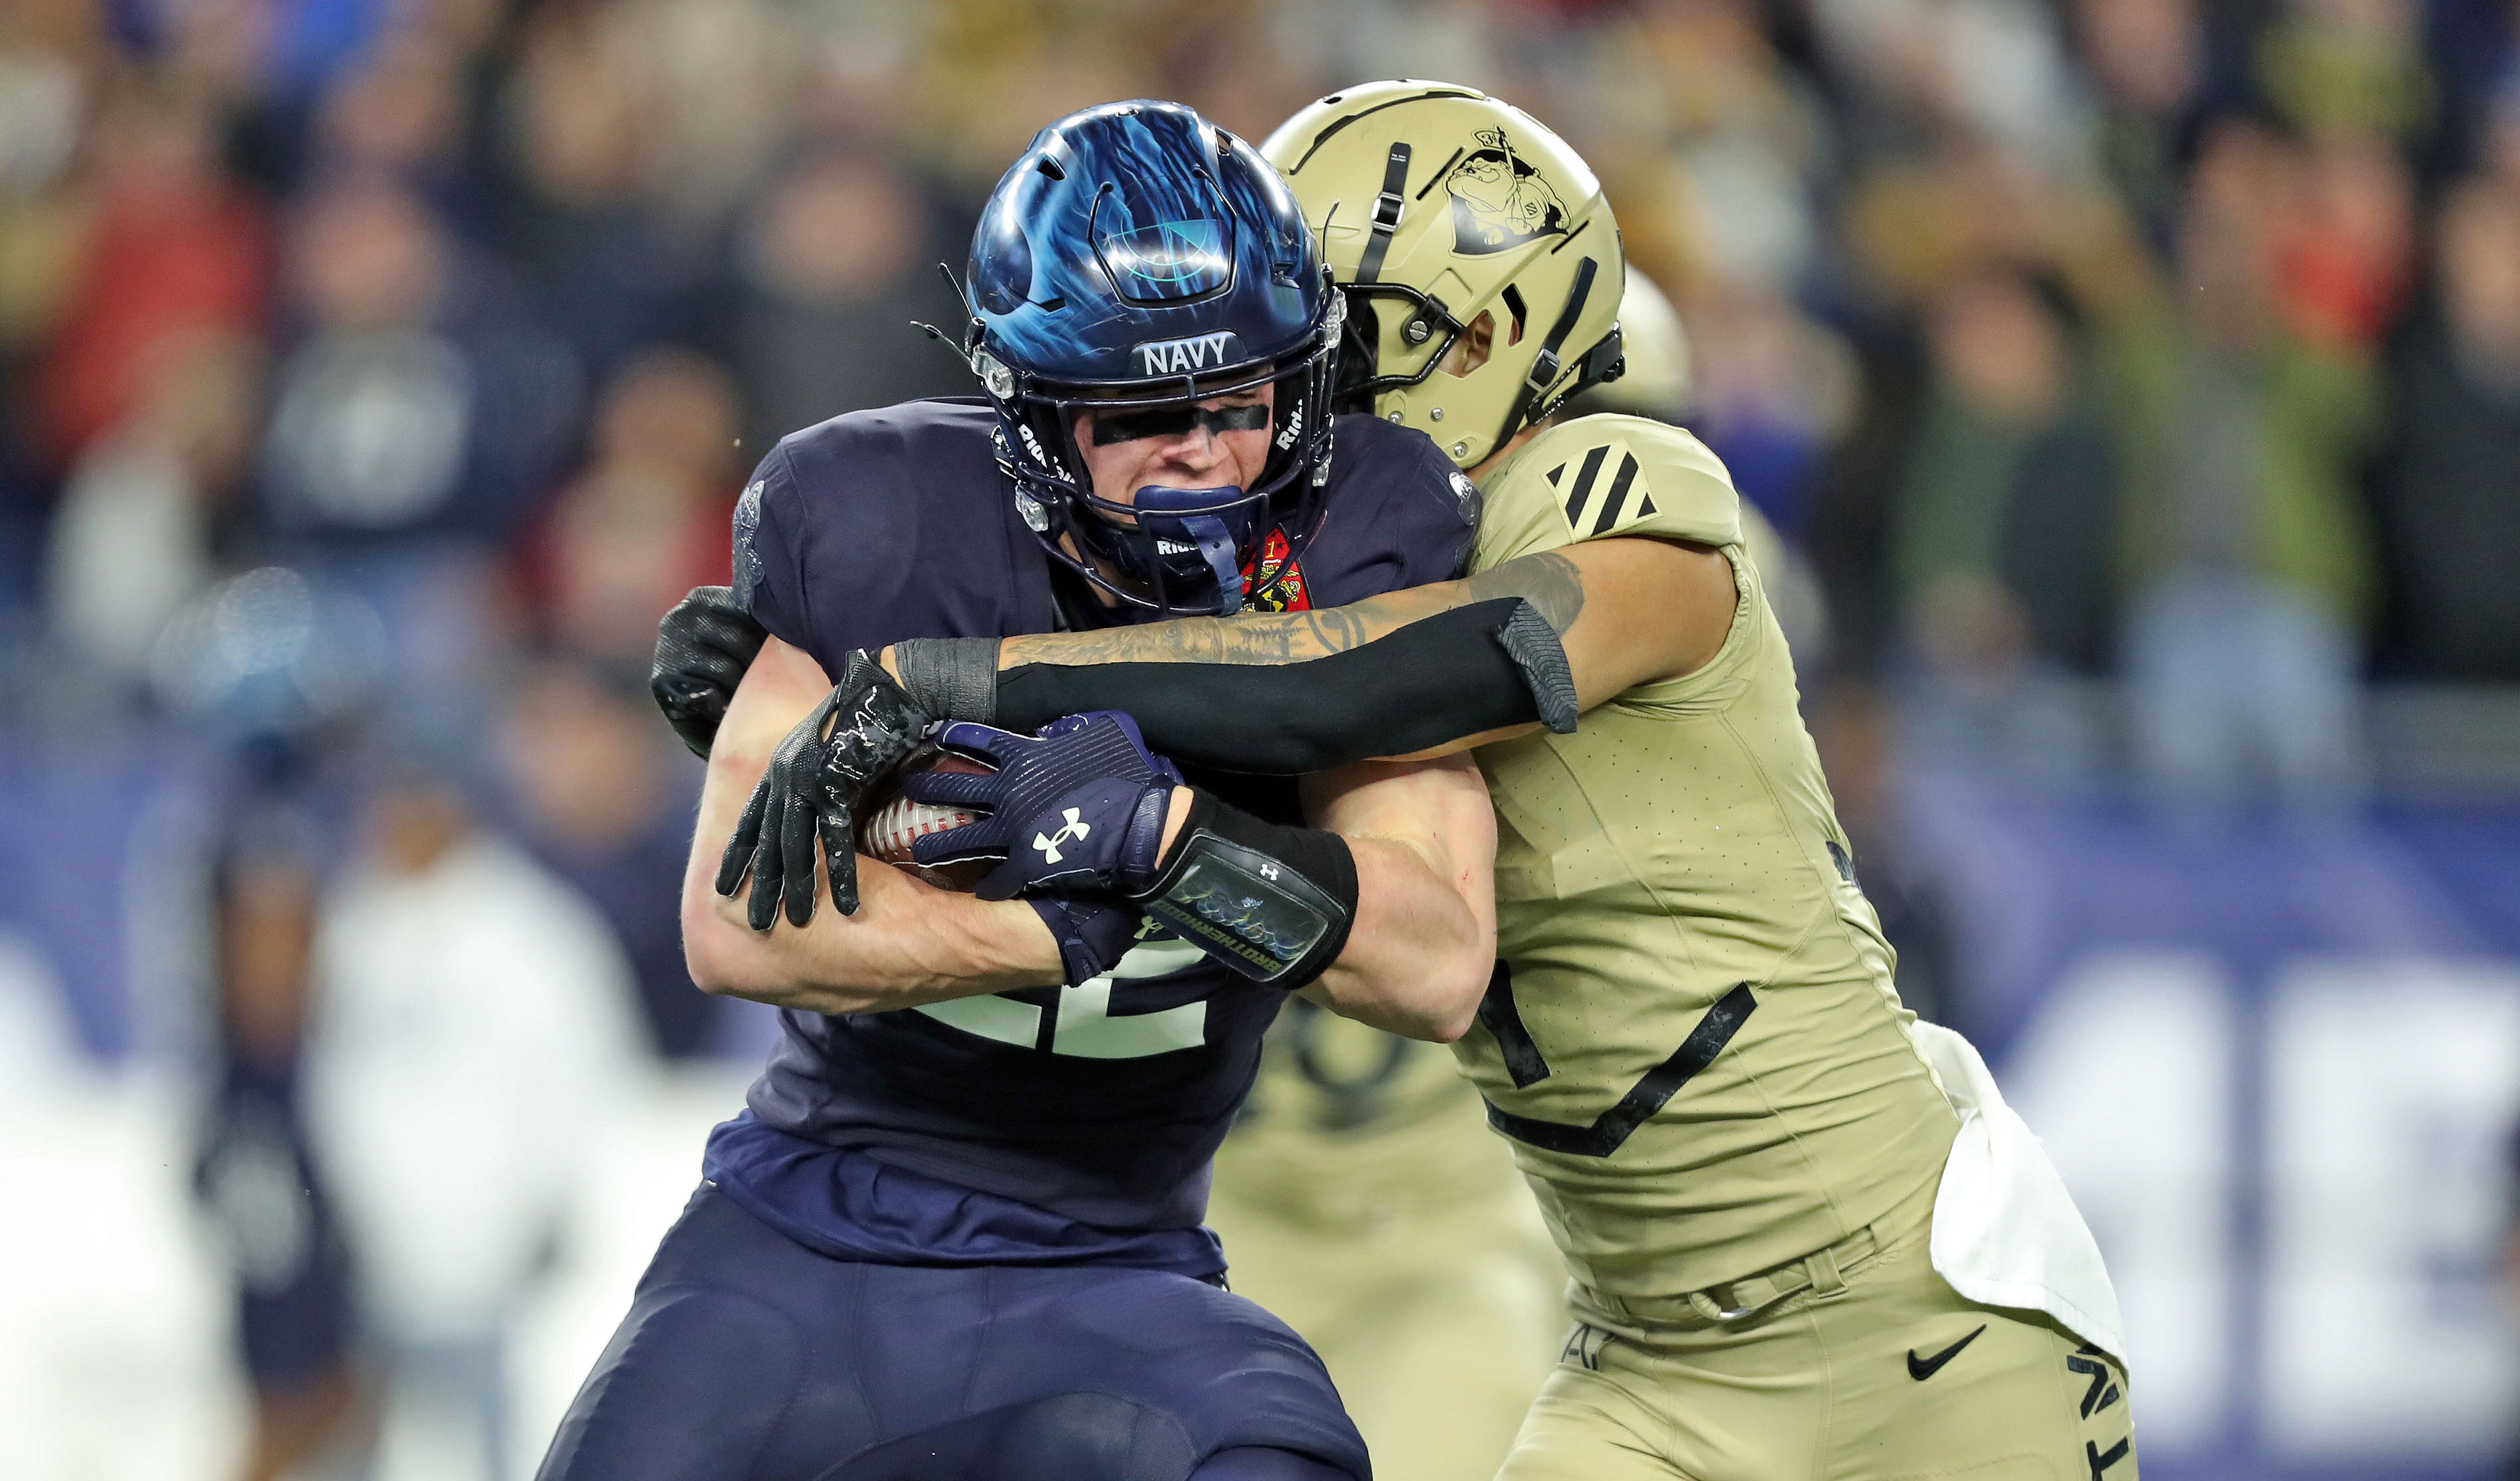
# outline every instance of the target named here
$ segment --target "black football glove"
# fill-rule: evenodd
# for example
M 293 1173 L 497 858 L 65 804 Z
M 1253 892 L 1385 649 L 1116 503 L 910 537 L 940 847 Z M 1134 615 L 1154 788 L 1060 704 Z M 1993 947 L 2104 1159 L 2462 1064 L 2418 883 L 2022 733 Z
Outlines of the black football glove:
M 843 916 L 855 914 L 859 902 L 855 865 L 855 821 L 869 792 L 918 747 L 935 724 L 864 650 L 851 651 L 834 690 L 782 740 L 748 801 L 721 860 L 714 887 L 721 896 L 732 897 L 749 871 L 748 921 L 755 931 L 772 929 L 783 895 L 788 920 L 800 928 L 809 922 L 817 906 L 815 847 L 819 838 L 835 906 Z
M 731 587 L 704 586 L 695 588 L 661 619 L 651 671 L 651 691 L 672 729 L 695 754 L 707 758 L 734 693 L 767 638 L 766 630 L 736 603 Z

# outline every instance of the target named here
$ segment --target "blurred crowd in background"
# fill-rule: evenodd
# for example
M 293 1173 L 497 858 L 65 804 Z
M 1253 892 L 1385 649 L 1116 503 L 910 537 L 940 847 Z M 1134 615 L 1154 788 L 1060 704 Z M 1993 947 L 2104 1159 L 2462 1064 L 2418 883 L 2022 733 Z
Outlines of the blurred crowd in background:
M 1373 76 L 1438 77 L 1486 88 L 1547 119 L 1600 170 L 1637 269 L 1667 291 L 1689 336 L 1687 398 L 1651 409 L 1698 431 L 1817 578 L 1795 628 L 1807 704 L 1915 996 L 1968 1023 L 1968 955 L 1899 830 L 1901 769 L 1942 767 L 2029 788 L 2128 793 L 2190 835 L 2272 814 L 2313 836 L 2390 783 L 2372 694 L 2418 694 L 2418 720 L 2455 733 L 2520 676 L 2520 13 L 2509 0 L 15 0 L 0 12 L 0 913 L 79 1055 L 191 1065 L 192 1188 L 228 1235 L 260 1475 L 333 1443 L 356 1402 L 348 1351 L 461 1399 L 503 1458 L 502 1333 L 545 1255 L 573 1135 L 660 1061 L 744 1059 L 765 1042 L 759 1016 L 692 990 L 674 907 L 698 778 L 643 693 L 655 618 L 690 585 L 725 580 L 734 495 L 780 435 L 847 410 L 970 389 L 952 289 L 979 202 L 1037 127 L 1080 106 L 1140 95 L 1183 100 L 1255 141 L 1309 99 Z

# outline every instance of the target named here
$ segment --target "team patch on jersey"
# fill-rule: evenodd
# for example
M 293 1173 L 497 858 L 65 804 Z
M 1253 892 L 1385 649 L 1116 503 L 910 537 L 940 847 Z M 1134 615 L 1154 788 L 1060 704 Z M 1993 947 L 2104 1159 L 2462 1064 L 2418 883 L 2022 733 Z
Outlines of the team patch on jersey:
M 1291 559 L 1289 542 L 1281 530 L 1272 529 L 1264 542 L 1261 552 L 1244 571 L 1245 604 L 1256 610 L 1279 612 L 1312 610 L 1309 594 L 1300 564 Z
M 1220 368 L 1242 360 L 1238 337 L 1230 330 L 1176 339 L 1139 343 L 1132 348 L 1142 374 L 1148 376 L 1192 373 Z
M 1545 475 L 1561 501 L 1570 529 L 1580 538 L 1598 537 L 1657 513 L 1634 454 L 1603 444 L 1593 448 L 1579 462 L 1571 461 L 1550 470 Z M 1605 478 L 1603 472 L 1613 450 L 1619 453 L 1618 462 Z
M 1568 210 L 1552 186 L 1514 151 L 1503 128 L 1477 130 L 1475 148 L 1444 179 L 1452 202 L 1457 254 L 1485 255 L 1519 247 L 1546 236 L 1565 233 Z

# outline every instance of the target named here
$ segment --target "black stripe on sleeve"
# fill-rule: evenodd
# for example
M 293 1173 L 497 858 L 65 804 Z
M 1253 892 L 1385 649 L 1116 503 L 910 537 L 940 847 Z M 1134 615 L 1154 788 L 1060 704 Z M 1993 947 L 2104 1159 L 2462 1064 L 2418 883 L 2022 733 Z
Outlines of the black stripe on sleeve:
M 1623 509 L 1630 489 L 1639 471 L 1639 465 L 1632 454 L 1623 454 L 1623 460 L 1607 494 L 1600 513 L 1591 532 L 1594 537 L 1601 536 L 1614 527 Z
M 1609 448 L 1605 445 L 1596 447 L 1587 454 L 1566 506 L 1569 527 L 1578 529 L 1584 509 L 1589 501 L 1595 481 Z

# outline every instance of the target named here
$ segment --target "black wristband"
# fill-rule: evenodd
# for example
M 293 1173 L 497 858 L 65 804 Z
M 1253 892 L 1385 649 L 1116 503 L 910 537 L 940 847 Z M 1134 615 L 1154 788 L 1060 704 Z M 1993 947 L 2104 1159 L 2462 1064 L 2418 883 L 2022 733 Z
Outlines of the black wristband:
M 1334 832 L 1269 824 L 1198 790 L 1168 861 L 1152 889 L 1133 898 L 1147 915 L 1229 968 L 1260 982 L 1293 991 L 1317 979 L 1343 952 L 1357 908 L 1358 884 L 1354 861 L 1346 840 Z
M 1196 662 L 1123 662 L 1085 666 L 1026 664 L 998 675 L 996 723 L 1022 733 L 1068 713 L 1112 709 L 1131 714 L 1150 747 L 1179 761 L 1237 771 L 1297 776 L 1373 757 L 1416 754 L 1472 736 L 1539 721 L 1559 732 L 1573 730 L 1578 702 L 1558 635 L 1526 600 L 1503 598 L 1462 606 L 1399 628 L 1368 644 L 1324 657 L 1278 665 Z
M 997 675 L 1001 639 L 990 637 L 904 640 L 892 646 L 902 686 L 922 709 L 938 718 L 995 724 Z

